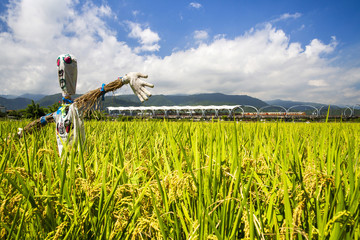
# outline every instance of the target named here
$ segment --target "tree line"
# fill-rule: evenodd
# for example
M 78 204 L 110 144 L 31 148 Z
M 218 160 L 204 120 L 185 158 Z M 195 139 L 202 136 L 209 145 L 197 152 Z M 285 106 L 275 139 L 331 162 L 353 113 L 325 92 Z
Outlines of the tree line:
M 22 118 L 35 119 L 40 118 L 40 117 L 53 112 L 57 111 L 58 109 L 61 105 L 59 102 L 47 107 L 40 107 L 39 103 L 35 103 L 32 99 L 32 101 L 30 105 L 29 103 L 25 109 L 8 111 L 10 112 L 6 113 L 2 113 L 1 117 L 8 117 L 18 119 Z

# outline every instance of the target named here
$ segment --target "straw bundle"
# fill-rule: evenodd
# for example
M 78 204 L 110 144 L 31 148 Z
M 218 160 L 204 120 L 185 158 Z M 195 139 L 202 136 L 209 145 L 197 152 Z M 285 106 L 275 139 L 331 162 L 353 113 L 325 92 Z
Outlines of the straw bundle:
M 95 106 L 96 108 L 97 104 L 97 100 L 104 94 L 111 91 L 114 91 L 122 87 L 124 84 L 121 79 L 114 80 L 116 81 L 111 82 L 104 86 L 103 91 L 99 88 L 91 91 L 75 99 L 74 102 L 78 108 L 79 110 L 80 108 L 85 115 L 90 109 L 91 109 Z
M 30 133 L 35 129 L 39 129 L 43 124 L 41 122 L 41 118 L 40 118 L 31 122 L 22 129 L 24 130 L 20 132 L 19 137 L 21 138 L 24 132 L 29 133 Z M 45 116 L 46 123 L 47 122 L 54 122 L 53 113 L 50 114 Z
M 87 93 L 79 97 L 74 100 L 74 104 L 76 104 L 77 108 L 81 110 L 82 111 L 84 115 L 88 113 L 88 111 L 92 109 L 94 106 L 97 107 L 97 100 L 104 94 L 108 92 L 114 91 L 122 87 L 124 84 L 121 79 L 118 79 L 114 81 L 109 83 L 102 88 L 104 89 L 98 88 Z M 31 133 L 34 129 L 38 129 L 42 126 L 41 119 L 42 118 L 40 118 L 31 122 L 23 128 L 23 131 L 20 135 L 19 133 L 19 137 L 22 137 L 23 132 L 27 133 Z M 54 122 L 53 116 L 53 112 L 45 117 L 46 122 Z

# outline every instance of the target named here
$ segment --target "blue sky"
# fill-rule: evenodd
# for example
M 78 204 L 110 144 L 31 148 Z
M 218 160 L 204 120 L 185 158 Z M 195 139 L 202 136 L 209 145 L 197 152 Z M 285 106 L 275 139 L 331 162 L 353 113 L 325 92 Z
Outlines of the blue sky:
M 209 92 L 219 92 L 227 94 L 245 94 L 265 100 L 276 99 L 303 101 L 313 101 L 332 104 L 360 104 L 360 13 L 360 1 L 351 0 L 339 1 L 276 0 L 272 1 L 259 0 L 255 1 L 232 0 L 224 1 L 174 1 L 122 0 L 118 1 L 28 0 L 14 0 L 0 2 L 0 53 L 6 61 L 0 61 L 0 82 L 3 87 L 0 94 L 12 94 L 35 93 L 50 94 L 61 92 L 57 82 L 55 60 L 61 53 L 73 53 L 78 59 L 79 74 L 78 79 L 78 93 L 84 93 L 134 70 L 149 74 L 149 82 L 155 83 L 154 94 L 189 94 Z M 127 94 L 132 92 L 128 87 L 124 87 L 116 94 Z

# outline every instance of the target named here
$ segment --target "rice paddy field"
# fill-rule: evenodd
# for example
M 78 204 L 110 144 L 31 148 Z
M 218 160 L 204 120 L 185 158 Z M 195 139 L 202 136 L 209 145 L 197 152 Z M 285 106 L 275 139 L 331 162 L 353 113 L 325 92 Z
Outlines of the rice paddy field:
M 21 139 L 4 139 L 11 133 L 16 133 L 18 127 L 24 126 L 26 122 L 0 121 L 1 138 L 0 143 L 0 239 L 360 239 L 360 123 L 295 123 L 275 122 L 271 123 L 249 122 L 186 122 L 151 121 L 140 120 L 127 122 L 103 122 L 89 121 L 85 123 L 87 135 L 85 145 L 66 149 L 62 158 L 58 157 L 54 125 L 50 124 L 38 131 Z

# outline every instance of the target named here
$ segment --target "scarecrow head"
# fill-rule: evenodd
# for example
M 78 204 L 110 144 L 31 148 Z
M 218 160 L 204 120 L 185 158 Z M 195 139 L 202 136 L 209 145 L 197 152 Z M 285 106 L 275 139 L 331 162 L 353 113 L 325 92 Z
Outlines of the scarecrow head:
M 60 86 L 62 90 L 62 94 L 64 98 L 69 98 L 76 93 L 77 75 L 77 62 L 76 57 L 70 54 L 62 54 L 57 58 L 57 62 L 58 78 Z

